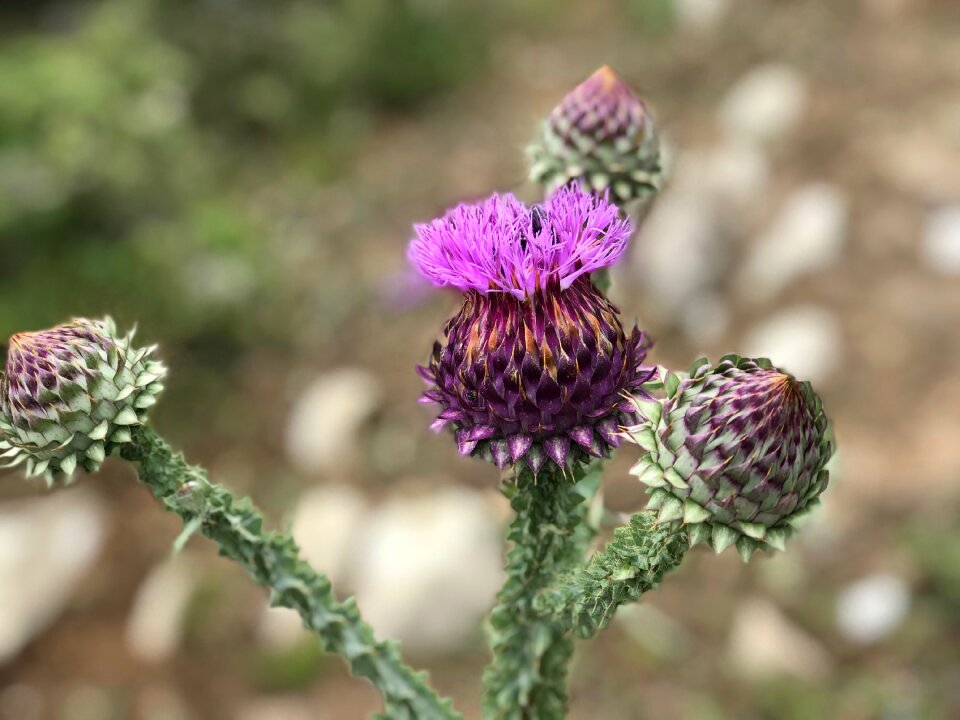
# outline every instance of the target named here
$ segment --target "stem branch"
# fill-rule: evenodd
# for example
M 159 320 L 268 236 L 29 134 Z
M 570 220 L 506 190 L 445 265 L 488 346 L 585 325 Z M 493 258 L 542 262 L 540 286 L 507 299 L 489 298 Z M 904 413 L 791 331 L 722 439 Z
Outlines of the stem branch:
M 187 464 L 183 456 L 175 452 L 149 427 L 139 427 L 134 432 L 133 442 L 124 445 L 121 455 L 124 459 L 138 464 L 139 478 L 168 509 L 181 517 L 188 532 L 195 529 L 219 545 L 221 554 L 240 563 L 255 581 L 271 590 L 271 605 L 296 609 L 306 626 L 318 635 L 325 650 L 343 655 L 353 674 L 370 680 L 382 693 L 385 705 L 384 719 L 393 720 L 457 720 L 462 717 L 453 710 L 449 700 L 442 699 L 428 686 L 426 674 L 412 670 L 401 659 L 397 643 L 376 640 L 371 629 L 361 618 L 353 598 L 340 602 L 335 597 L 328 577 L 312 569 L 300 556 L 292 537 L 275 532 L 263 532 L 263 518 L 247 498 L 237 500 L 222 486 L 209 482 L 203 469 Z

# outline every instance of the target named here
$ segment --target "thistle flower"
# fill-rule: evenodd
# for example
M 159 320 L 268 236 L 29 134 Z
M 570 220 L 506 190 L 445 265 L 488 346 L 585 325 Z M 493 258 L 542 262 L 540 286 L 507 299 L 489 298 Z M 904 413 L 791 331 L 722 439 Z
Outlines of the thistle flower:
M 632 471 L 650 488 L 649 508 L 659 511 L 659 521 L 685 524 L 691 543 L 707 542 L 719 553 L 734 543 L 746 561 L 756 549 L 782 549 L 795 521 L 814 507 L 829 481 L 825 466 L 833 451 L 832 436 L 820 400 L 808 382 L 801 382 L 764 359 L 752 360 L 729 355 L 714 367 L 702 360 L 685 381 L 668 375 L 667 396 L 662 405 L 641 398 L 636 404 L 644 422 L 627 430 L 627 435 L 644 449 L 644 455 Z
M 544 124 L 541 136 L 527 149 L 531 164 L 530 177 L 551 191 L 574 180 L 599 193 L 609 188 L 616 202 L 623 203 L 648 196 L 657 191 L 661 172 L 658 143 L 652 118 L 642 99 L 608 66 L 604 66 L 569 93 L 550 114 Z
M 586 456 L 602 457 L 618 444 L 620 425 L 637 421 L 626 393 L 643 394 L 642 386 L 655 371 L 642 365 L 648 345 L 638 329 L 626 335 L 615 307 L 593 285 L 589 273 L 614 263 L 623 253 L 632 228 L 610 201 L 567 186 L 530 210 L 511 195 L 496 195 L 476 205 L 460 205 L 432 223 L 416 226 L 417 238 L 410 244 L 410 260 L 434 285 L 455 287 L 465 293 L 463 306 L 445 326 L 446 343 L 436 342 L 429 365 L 418 370 L 430 387 L 420 400 L 442 406 L 433 429 L 453 425 L 461 455 L 479 454 L 502 467 L 524 461 L 536 474 L 549 461 L 563 468 Z
M 0 456 L 10 467 L 26 462 L 28 476 L 45 474 L 50 482 L 59 472 L 71 476 L 78 466 L 89 472 L 96 471 L 104 459 L 117 446 L 131 440 L 129 427 L 144 422 L 147 409 L 156 402 L 166 371 L 162 364 L 150 358 L 155 347 L 133 348 L 133 332 L 120 337 L 111 318 L 95 321 L 80 319 L 44 331 L 16 334 L 10 340 L 5 369 L 0 384 Z

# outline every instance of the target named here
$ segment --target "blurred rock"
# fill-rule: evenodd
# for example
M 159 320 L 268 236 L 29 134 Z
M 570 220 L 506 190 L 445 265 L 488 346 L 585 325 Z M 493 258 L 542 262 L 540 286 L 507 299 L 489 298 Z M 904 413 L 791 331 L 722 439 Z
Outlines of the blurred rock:
M 34 686 L 23 684 L 12 684 L 0 691 L 0 720 L 41 720 L 44 716 L 45 701 L 41 692 Z
M 730 317 L 729 309 L 722 295 L 718 293 L 709 293 L 692 298 L 687 304 L 682 314 L 681 325 L 684 333 L 692 345 L 699 351 L 704 351 L 711 345 L 719 341 L 724 335 L 729 325 Z
M 927 216 L 921 251 L 921 257 L 927 267 L 937 273 L 951 275 L 960 275 L 960 205 L 952 205 L 936 209 Z
M 411 651 L 437 654 L 458 650 L 475 634 L 479 634 L 482 617 L 489 611 L 502 580 L 501 530 L 491 496 L 459 487 L 451 487 L 426 496 L 397 498 L 389 501 L 376 511 L 368 527 L 364 550 L 356 568 L 356 597 L 365 617 L 381 636 L 401 640 Z
M 747 297 L 756 302 L 767 302 L 801 276 L 827 267 L 834 263 L 842 253 L 847 237 L 848 210 L 846 198 L 836 186 L 824 183 L 812 183 L 801 188 L 791 195 L 766 231 L 758 239 L 741 273 L 740 286 Z
M 769 177 L 769 160 L 763 148 L 757 144 L 740 138 L 727 136 L 722 142 L 705 154 L 703 176 L 710 191 L 721 204 L 733 206 L 739 215 L 759 206 L 758 199 L 766 188 Z
M 321 711 L 310 702 L 301 698 L 290 697 L 292 698 L 274 698 L 255 700 L 251 702 L 239 713 L 237 720 L 334 720 L 332 714 L 329 715 Z
M 906 618 L 911 602 L 911 593 L 908 585 L 901 577 L 887 573 L 879 573 L 865 577 L 845 587 L 837 599 L 836 612 L 836 623 L 841 634 L 850 641 L 866 645 L 876 643 L 894 632 Z
M 351 487 L 343 485 L 328 485 L 310 489 L 303 494 L 298 503 L 292 526 L 292 533 L 301 549 L 304 558 L 316 569 L 325 573 L 339 590 L 350 581 L 349 572 L 356 560 L 356 550 L 362 542 L 362 522 L 368 510 L 366 502 L 361 493 Z M 304 633 L 301 619 L 295 611 L 285 608 L 266 608 L 260 631 L 261 636 L 269 645 L 284 645 L 297 641 Z
M 668 661 L 673 661 L 681 659 L 688 654 L 691 643 L 690 635 L 682 625 L 659 609 L 648 603 L 638 603 L 621 607 L 618 611 L 615 620 L 618 627 L 625 631 L 628 637 L 641 648 L 655 657 Z
M 745 678 L 758 681 L 787 676 L 811 682 L 821 680 L 831 672 L 834 663 L 829 653 L 816 639 L 795 624 L 774 604 L 762 597 L 749 597 L 742 600 L 738 611 L 733 621 L 729 645 L 729 658 L 735 670 Z
M 99 555 L 104 538 L 106 517 L 100 501 L 93 492 L 83 488 L 71 488 L 33 499 L 0 505 L 0 647 L 0 664 L 10 661 L 35 636 L 54 620 L 68 604 L 74 588 Z
M 712 289 L 723 273 L 725 252 L 717 227 L 716 217 L 709 197 L 702 190 L 684 187 L 679 183 L 659 198 L 639 232 L 635 245 L 633 265 L 643 284 L 644 290 L 651 302 L 650 310 L 668 321 L 677 322 L 691 299 Z
M 678 25 L 683 30 L 701 33 L 705 33 L 715 29 L 728 13 L 731 5 L 730 0 L 674 0 L 674 10 Z
M 161 662 L 174 656 L 179 648 L 187 609 L 200 577 L 200 570 L 188 555 L 181 553 L 168 558 L 153 568 L 138 588 L 126 627 L 126 641 L 131 653 L 136 657 L 147 662 Z
M 747 335 L 742 345 L 744 355 L 752 357 L 768 357 L 776 365 L 796 375 L 799 379 L 808 380 L 816 384 L 829 380 L 842 366 L 844 338 L 839 322 L 833 314 L 824 308 L 812 305 L 798 305 L 784 310 L 752 329 Z
M 737 137 L 763 142 L 779 140 L 789 134 L 799 123 L 807 103 L 807 85 L 801 75 L 792 67 L 779 64 L 766 64 L 754 67 L 739 79 L 728 92 L 721 105 L 719 113 L 719 122 L 726 131 Z
M 357 462 L 357 436 L 364 424 L 379 406 L 381 399 L 381 390 L 378 380 L 369 372 L 356 368 L 341 368 L 322 375 L 305 388 L 299 395 L 289 420 L 286 439 L 288 454 L 300 470 L 311 473 L 331 473 Z

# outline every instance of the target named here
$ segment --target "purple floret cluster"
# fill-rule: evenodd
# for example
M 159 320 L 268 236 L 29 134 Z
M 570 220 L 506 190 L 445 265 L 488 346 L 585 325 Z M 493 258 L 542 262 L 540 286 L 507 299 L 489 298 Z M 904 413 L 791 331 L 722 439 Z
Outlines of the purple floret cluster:
M 418 237 L 410 244 L 409 257 L 422 275 L 436 285 L 483 293 L 505 292 L 522 301 L 545 287 L 554 278 L 565 291 L 580 277 L 613 264 L 622 256 L 633 229 L 631 221 L 621 217 L 617 207 L 604 196 L 593 195 L 576 187 L 563 187 L 542 204 L 529 209 L 511 194 L 495 195 L 479 203 L 458 205 L 440 218 L 414 227 Z

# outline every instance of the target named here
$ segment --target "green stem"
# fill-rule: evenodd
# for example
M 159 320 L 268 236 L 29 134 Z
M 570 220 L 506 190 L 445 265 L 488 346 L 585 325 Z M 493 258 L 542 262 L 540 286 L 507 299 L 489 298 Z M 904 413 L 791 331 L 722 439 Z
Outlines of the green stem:
M 448 700 L 441 700 L 427 684 L 426 674 L 413 671 L 402 660 L 396 643 L 376 640 L 370 627 L 362 621 L 354 600 L 337 601 L 327 577 L 315 571 L 299 556 L 297 547 L 291 537 L 275 532 L 264 532 L 262 517 L 247 498 L 237 500 L 222 486 L 209 482 L 203 469 L 187 464 L 183 456 L 175 452 L 149 427 L 140 427 L 134 431 L 133 442 L 124 446 L 121 453 L 124 459 L 138 464 L 139 476 L 166 508 L 180 516 L 187 532 L 198 531 L 219 545 L 221 554 L 240 563 L 255 581 L 271 590 L 271 605 L 296 609 L 306 626 L 318 635 L 325 650 L 340 654 L 347 660 L 354 675 L 368 679 L 381 691 L 385 705 L 384 718 L 391 720 L 455 720 L 461 718 Z
M 669 526 L 657 524 L 655 513 L 643 512 L 632 516 L 629 523 L 617 529 L 612 540 L 585 565 L 565 572 L 548 588 L 541 591 L 534 604 L 536 610 L 551 617 L 564 628 L 584 638 L 590 637 L 608 625 L 618 608 L 623 604 L 636 601 L 646 592 L 658 586 L 665 574 L 679 565 L 688 549 L 687 533 Z
M 580 562 L 591 533 L 583 522 L 585 490 L 577 485 L 577 478 L 559 473 L 543 472 L 536 478 L 525 468 L 516 475 L 515 484 L 505 490 L 517 515 L 509 529 L 508 538 L 514 544 L 507 557 L 507 579 L 498 596 L 498 604 L 491 615 L 489 632 L 493 659 L 484 674 L 484 716 L 490 720 L 550 720 L 564 718 L 567 703 L 566 682 L 567 669 L 572 652 L 572 641 L 561 625 L 535 608 L 534 600 L 557 576 Z

